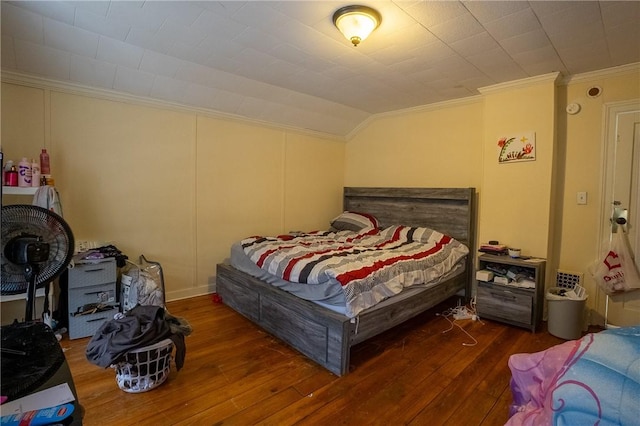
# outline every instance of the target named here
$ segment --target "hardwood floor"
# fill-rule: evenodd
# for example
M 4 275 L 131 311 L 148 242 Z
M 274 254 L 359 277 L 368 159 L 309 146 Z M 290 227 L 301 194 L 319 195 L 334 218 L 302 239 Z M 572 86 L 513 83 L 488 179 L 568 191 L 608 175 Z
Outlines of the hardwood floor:
M 312 424 L 380 425 L 400 424 L 501 425 L 507 420 L 511 395 L 509 385 L 510 374 L 507 363 L 510 354 L 543 350 L 563 341 L 542 330 L 536 333 L 490 321 L 475 322 L 468 320 L 459 322 L 477 341 L 477 345 L 457 327 L 445 332 L 451 325 L 437 314 L 454 305 L 454 301 L 439 306 L 398 327 L 353 348 L 350 375 L 337 377 L 261 330 L 223 304 L 214 303 L 209 295 L 168 303 L 168 311 L 189 321 L 195 331 L 186 338 L 187 354 L 184 368 L 178 372 L 173 364 L 168 380 L 157 388 L 145 393 L 130 394 L 118 389 L 114 369 L 97 367 L 86 360 L 85 351 L 89 338 L 69 340 L 65 337 L 61 342 L 72 372 L 79 399 L 85 410 L 84 425 L 204 425 L 223 424 L 246 425 L 258 424 L 273 425 Z

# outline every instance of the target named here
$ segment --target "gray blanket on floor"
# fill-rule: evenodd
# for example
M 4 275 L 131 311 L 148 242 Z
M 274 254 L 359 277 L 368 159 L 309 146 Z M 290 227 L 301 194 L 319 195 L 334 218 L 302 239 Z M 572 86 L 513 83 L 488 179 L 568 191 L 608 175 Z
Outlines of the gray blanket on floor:
M 86 350 L 86 357 L 89 362 L 104 368 L 117 363 L 129 351 L 154 344 L 168 338 L 172 340 L 176 348 L 175 362 L 178 370 L 183 367 L 186 354 L 185 336 L 191 333 L 191 326 L 183 319 L 172 316 L 162 307 L 156 306 L 138 305 L 119 318 L 107 321 L 101 326 L 91 339 Z

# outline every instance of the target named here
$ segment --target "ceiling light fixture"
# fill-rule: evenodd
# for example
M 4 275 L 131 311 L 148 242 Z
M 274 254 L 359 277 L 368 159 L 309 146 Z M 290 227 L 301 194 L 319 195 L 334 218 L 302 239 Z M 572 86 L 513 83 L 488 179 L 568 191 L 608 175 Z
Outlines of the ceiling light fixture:
M 333 23 L 350 42 L 356 47 L 359 43 L 367 38 L 381 23 L 381 16 L 377 11 L 367 6 L 352 5 L 340 8 L 333 14 Z

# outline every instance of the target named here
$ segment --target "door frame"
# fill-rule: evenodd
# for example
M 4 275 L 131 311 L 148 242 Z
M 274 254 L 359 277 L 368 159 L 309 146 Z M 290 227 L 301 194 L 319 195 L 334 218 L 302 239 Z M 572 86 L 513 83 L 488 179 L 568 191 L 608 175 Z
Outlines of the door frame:
M 617 117 L 619 114 L 632 113 L 640 110 L 640 98 L 635 99 L 608 103 L 603 104 L 603 126 L 601 150 L 600 194 L 600 202 L 597 239 L 597 249 L 598 257 L 608 247 L 611 237 L 607 241 L 603 238 L 606 228 L 610 228 L 609 219 L 611 216 L 611 205 L 610 200 L 606 200 L 609 190 L 608 185 L 612 181 L 613 167 L 609 167 L 609 165 L 615 155 L 617 136 Z M 605 328 L 613 327 L 608 322 L 608 307 L 609 297 L 596 285 L 596 310 L 603 315 Z

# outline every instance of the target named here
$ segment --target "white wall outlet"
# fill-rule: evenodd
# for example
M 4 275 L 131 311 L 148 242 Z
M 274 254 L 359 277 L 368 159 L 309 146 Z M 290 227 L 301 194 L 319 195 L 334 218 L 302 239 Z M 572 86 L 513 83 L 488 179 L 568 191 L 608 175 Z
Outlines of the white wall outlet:
M 587 203 L 587 192 L 586 192 L 580 191 L 582 192 L 577 192 L 577 204 L 580 205 L 586 205 Z

